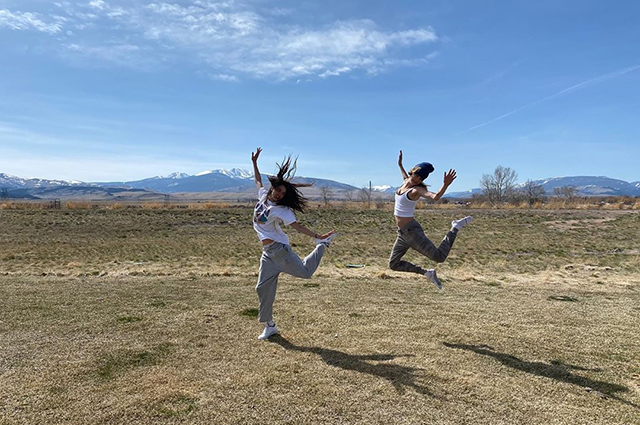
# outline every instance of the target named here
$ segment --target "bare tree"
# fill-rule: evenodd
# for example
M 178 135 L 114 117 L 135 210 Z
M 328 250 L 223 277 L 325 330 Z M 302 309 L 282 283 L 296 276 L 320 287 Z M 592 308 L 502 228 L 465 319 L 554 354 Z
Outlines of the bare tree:
M 351 202 L 353 201 L 355 196 L 354 191 L 350 190 L 351 189 L 347 189 L 344 191 L 344 195 L 346 202 Z
M 359 191 L 358 196 L 360 202 L 365 203 L 366 203 L 370 209 L 372 197 L 371 191 L 367 188 L 363 188 Z
M 553 192 L 553 196 L 561 198 L 566 201 L 570 203 L 574 201 L 577 194 L 577 189 L 572 186 L 565 186 L 559 187 L 554 188 Z
M 545 191 L 542 185 L 537 184 L 531 180 L 527 180 L 524 184 L 522 191 L 526 200 L 531 208 L 535 202 L 540 202 L 544 199 Z
M 515 191 L 515 185 L 517 178 L 517 173 L 509 167 L 497 166 L 493 174 L 484 174 L 481 179 L 480 184 L 486 199 L 494 205 L 499 205 L 509 200 L 513 195 Z
M 321 186 L 319 189 L 322 198 L 325 206 L 328 207 L 329 203 L 333 196 L 333 192 L 331 188 L 327 186 Z

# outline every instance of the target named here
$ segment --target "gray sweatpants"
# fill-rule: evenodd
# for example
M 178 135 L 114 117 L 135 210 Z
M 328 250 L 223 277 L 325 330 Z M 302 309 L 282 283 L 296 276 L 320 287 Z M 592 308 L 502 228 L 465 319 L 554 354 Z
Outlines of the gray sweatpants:
M 263 246 L 263 251 L 260 262 L 260 267 L 258 281 L 256 288 L 259 300 L 259 322 L 267 322 L 273 320 L 273 306 L 275 298 L 279 273 L 283 272 L 299 278 L 309 279 L 316 270 L 327 247 L 322 244 L 317 245 L 313 251 L 303 260 L 295 253 L 292 250 L 290 246 L 278 242 L 274 242 L 270 244 Z
M 403 227 L 398 229 L 398 235 L 391 252 L 389 262 L 389 266 L 392 270 L 399 271 L 403 271 L 424 274 L 425 269 L 402 259 L 410 247 L 434 261 L 439 263 L 444 262 L 448 255 L 455 240 L 457 233 L 456 229 L 449 231 L 441 242 L 440 246 L 436 247 L 432 241 L 428 239 L 419 223 L 415 219 Z

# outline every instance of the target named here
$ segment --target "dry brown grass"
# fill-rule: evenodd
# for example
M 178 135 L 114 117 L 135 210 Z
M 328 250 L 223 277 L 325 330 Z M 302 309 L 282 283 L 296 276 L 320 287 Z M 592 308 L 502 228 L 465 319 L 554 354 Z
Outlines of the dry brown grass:
M 73 202 L 67 202 L 64 204 L 66 209 L 73 210 L 86 210 L 91 209 L 93 208 L 93 204 L 89 202 L 81 202 L 75 201 Z
M 257 302 L 254 288 L 260 251 L 250 225 L 251 209 L 138 209 L 112 210 L 0 210 L 0 402 L 0 424 L 137 424 L 213 423 L 502 424 L 631 424 L 640 422 L 640 244 L 640 215 L 633 210 L 581 211 L 474 210 L 477 221 L 461 232 L 449 260 L 437 267 L 446 289 L 438 293 L 419 276 L 393 272 L 385 266 L 394 235 L 389 211 L 315 210 L 298 218 L 318 231 L 336 227 L 341 233 L 311 281 L 282 276 L 275 308 L 282 335 L 265 344 L 254 340 L 260 330 L 254 315 Z M 417 216 L 434 241 L 444 234 L 450 220 L 469 211 L 424 209 Z M 302 254 L 313 248 L 307 238 L 292 234 L 293 249 Z M 345 264 L 366 264 L 365 268 L 346 268 Z M 407 258 L 429 264 L 411 253 Z

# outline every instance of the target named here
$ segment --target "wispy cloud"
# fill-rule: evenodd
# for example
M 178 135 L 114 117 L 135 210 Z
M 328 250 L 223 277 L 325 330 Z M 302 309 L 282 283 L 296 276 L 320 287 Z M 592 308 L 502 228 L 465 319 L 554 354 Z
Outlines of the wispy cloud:
M 394 67 L 421 64 L 429 61 L 434 56 L 426 56 L 423 50 L 417 59 L 411 49 L 437 42 L 439 38 L 431 27 L 394 31 L 383 30 L 373 21 L 365 19 L 346 20 L 306 27 L 282 23 L 282 16 L 295 15 L 295 10 L 261 6 L 257 8 L 248 3 L 229 1 L 191 1 L 178 3 L 121 1 L 116 4 L 109 1 L 91 0 L 83 3 L 55 2 L 52 10 L 38 14 L 0 10 L 0 25 L 11 29 L 34 30 L 51 34 L 64 32 L 60 46 L 67 53 L 115 64 L 135 66 L 136 62 L 158 62 L 170 58 L 182 60 L 186 58 L 206 64 L 212 71 L 208 74 L 219 76 L 226 81 L 236 81 L 243 77 L 260 78 L 279 81 L 303 77 L 327 78 L 357 72 L 375 74 Z M 58 13 L 66 16 L 56 18 Z
M 636 65 L 612 72 L 595 78 L 584 81 L 559 91 L 551 95 L 542 98 L 521 106 L 499 116 L 480 124 L 471 127 L 463 131 L 462 133 L 474 130 L 488 125 L 512 115 L 520 111 L 570 92 L 579 90 L 589 86 L 595 85 L 603 82 L 609 80 L 616 78 L 640 68 L 640 65 Z
M 4 9 L 0 9 L 0 27 L 6 27 L 15 30 L 32 30 L 52 34 L 60 33 L 64 22 L 64 18 L 55 16 L 51 18 L 51 22 L 45 22 L 45 18 L 40 16 L 39 14 L 26 12 L 14 12 Z
M 238 82 L 239 80 L 236 76 L 224 74 L 211 74 L 210 77 L 214 80 L 230 82 Z

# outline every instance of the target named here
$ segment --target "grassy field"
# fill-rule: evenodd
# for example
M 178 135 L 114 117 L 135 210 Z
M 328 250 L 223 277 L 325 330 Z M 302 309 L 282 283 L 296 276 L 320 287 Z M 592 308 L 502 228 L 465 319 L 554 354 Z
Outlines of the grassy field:
M 446 288 L 439 293 L 420 276 L 390 271 L 385 265 L 396 234 L 390 211 L 314 210 L 298 218 L 317 232 L 335 228 L 341 233 L 311 281 L 282 276 L 274 311 L 282 334 L 265 343 L 255 340 L 261 329 L 256 320 L 257 297 L 255 291 L 260 249 L 251 225 L 250 208 L 201 210 L 160 209 L 82 210 L 0 210 L 0 424 L 141 424 L 208 423 L 313 424 L 317 423 L 406 424 L 640 424 L 640 211 L 575 211 L 473 210 L 476 221 L 460 233 L 448 261 L 436 266 Z M 450 209 L 419 209 L 418 219 L 434 242 L 442 238 L 452 220 L 470 212 Z M 303 256 L 312 249 L 310 238 L 290 233 L 294 250 Z M 412 253 L 408 258 L 421 264 L 434 265 Z

